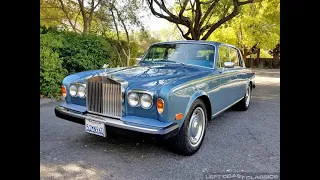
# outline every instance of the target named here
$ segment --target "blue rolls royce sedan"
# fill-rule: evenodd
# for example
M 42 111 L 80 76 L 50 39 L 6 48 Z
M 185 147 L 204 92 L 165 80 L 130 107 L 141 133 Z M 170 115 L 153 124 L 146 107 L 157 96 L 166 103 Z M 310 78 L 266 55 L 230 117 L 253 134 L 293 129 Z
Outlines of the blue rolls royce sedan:
M 62 84 L 62 93 L 65 98 L 65 102 L 55 108 L 56 117 L 85 125 L 86 132 L 105 137 L 107 133 L 107 127 L 137 132 L 162 137 L 171 141 L 177 151 L 185 155 L 191 155 L 198 151 L 202 144 L 206 131 L 207 122 L 232 106 L 239 110 L 247 110 L 250 104 L 252 90 L 255 86 L 255 74 L 251 69 L 247 69 L 239 49 L 231 45 L 217 42 L 188 40 L 156 43 L 150 46 L 137 66 L 131 67 L 109 68 L 105 65 L 102 69 L 81 72 L 64 77 Z

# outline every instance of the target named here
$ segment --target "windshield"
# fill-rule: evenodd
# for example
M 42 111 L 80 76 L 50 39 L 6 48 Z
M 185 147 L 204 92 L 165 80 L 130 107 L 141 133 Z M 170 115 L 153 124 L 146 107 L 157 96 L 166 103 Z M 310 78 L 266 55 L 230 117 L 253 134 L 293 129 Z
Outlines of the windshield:
M 180 63 L 198 65 L 212 68 L 213 67 L 214 57 L 214 53 L 215 51 L 214 46 L 201 44 L 184 44 L 180 43 L 182 44 L 157 44 L 150 47 L 146 55 L 142 61 L 144 62 L 163 63 L 169 62 L 174 63 Z

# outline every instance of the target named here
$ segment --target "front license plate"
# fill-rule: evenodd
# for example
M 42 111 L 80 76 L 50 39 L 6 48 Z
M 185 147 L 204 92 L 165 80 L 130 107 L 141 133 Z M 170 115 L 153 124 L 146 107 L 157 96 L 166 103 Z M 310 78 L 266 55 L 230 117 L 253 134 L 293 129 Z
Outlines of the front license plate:
M 85 120 L 85 130 L 88 134 L 89 133 L 101 136 L 106 137 L 106 131 L 105 124 L 100 122 L 88 120 Z

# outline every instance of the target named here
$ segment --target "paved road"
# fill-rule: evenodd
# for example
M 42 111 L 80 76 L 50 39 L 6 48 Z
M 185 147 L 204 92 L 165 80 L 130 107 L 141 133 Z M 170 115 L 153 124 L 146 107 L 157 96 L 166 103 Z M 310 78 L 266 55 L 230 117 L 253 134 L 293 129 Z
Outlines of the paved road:
M 244 112 L 228 110 L 208 123 L 207 132 L 201 149 L 195 154 L 189 157 L 178 155 L 170 151 L 166 145 L 155 143 L 151 141 L 128 138 L 117 136 L 104 138 L 84 133 L 84 126 L 56 118 L 54 114 L 53 109 L 57 103 L 53 102 L 45 103 L 40 105 L 40 173 L 41 179 L 164 179 L 202 179 L 205 172 L 280 172 L 280 75 L 279 70 L 257 70 L 257 86 L 253 92 L 250 108 Z

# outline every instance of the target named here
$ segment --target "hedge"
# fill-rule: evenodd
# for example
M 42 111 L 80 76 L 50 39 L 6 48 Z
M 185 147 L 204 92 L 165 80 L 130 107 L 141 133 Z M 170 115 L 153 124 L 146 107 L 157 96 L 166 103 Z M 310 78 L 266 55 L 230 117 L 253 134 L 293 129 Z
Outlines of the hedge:
M 67 69 L 68 73 L 72 73 L 101 68 L 105 64 L 110 64 L 114 58 L 116 58 L 114 51 L 109 43 L 101 37 L 90 35 L 84 36 L 74 33 L 67 32 L 60 34 L 63 40 L 63 45 L 60 49 L 59 57 L 63 62 L 62 64 L 63 68 Z
M 41 34 L 44 30 L 40 29 L 40 94 L 42 94 L 49 97 L 59 97 L 60 89 L 60 85 L 63 78 L 67 73 L 67 70 L 62 67 L 62 61 L 59 57 L 59 50 L 62 46 L 62 39 L 58 36 L 55 34 L 49 33 Z
M 118 55 L 115 50 L 110 44 L 117 44 L 115 40 L 104 38 L 100 36 L 90 35 L 83 36 L 76 33 L 65 31 L 61 31 L 51 28 L 40 27 L 40 94 L 49 97 L 60 97 L 61 93 L 60 87 L 63 79 L 66 75 L 72 74 L 78 72 L 101 68 L 105 63 L 110 65 L 108 67 L 115 67 L 119 65 Z M 135 57 L 137 54 L 137 43 L 133 42 L 130 47 L 131 51 L 131 57 L 130 65 L 135 64 Z M 125 58 L 121 51 L 118 51 L 124 61 Z

